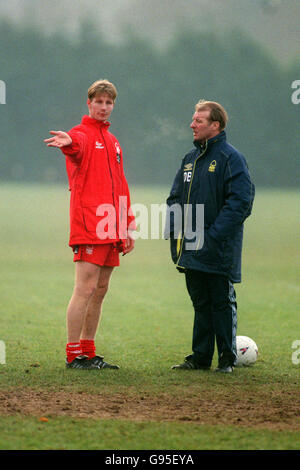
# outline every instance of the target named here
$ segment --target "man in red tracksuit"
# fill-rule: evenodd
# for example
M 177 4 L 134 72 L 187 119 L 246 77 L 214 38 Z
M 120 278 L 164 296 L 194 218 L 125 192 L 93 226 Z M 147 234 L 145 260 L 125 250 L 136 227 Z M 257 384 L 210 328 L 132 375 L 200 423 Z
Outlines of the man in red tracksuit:
M 98 80 L 89 87 L 87 103 L 90 115 L 84 115 L 80 124 L 72 128 L 69 132 L 51 131 L 52 137 L 44 140 L 48 147 L 59 147 L 66 157 L 66 166 L 71 194 L 70 203 L 70 233 L 69 246 L 73 248 L 75 265 L 75 281 L 74 290 L 67 311 L 67 323 L 66 368 L 86 369 L 119 368 L 104 361 L 102 356 L 96 356 L 95 337 L 99 322 L 103 300 L 107 291 L 113 268 L 119 265 L 119 253 L 127 254 L 134 249 L 134 240 L 130 234 L 135 228 L 135 222 L 130 207 L 130 196 L 127 182 L 124 174 L 122 150 L 115 136 L 109 132 L 109 124 L 108 120 L 113 109 L 117 93 L 115 86 L 107 80 Z

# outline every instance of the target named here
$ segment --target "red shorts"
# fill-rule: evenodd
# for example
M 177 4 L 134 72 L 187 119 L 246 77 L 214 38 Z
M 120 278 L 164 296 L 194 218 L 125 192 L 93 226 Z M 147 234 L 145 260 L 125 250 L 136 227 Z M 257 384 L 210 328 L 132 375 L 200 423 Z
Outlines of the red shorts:
M 73 248 L 74 255 L 73 260 L 74 262 L 79 261 L 84 261 L 92 263 L 101 266 L 120 266 L 119 255 L 119 251 L 116 246 L 112 242 L 107 244 L 85 245 L 78 245 Z

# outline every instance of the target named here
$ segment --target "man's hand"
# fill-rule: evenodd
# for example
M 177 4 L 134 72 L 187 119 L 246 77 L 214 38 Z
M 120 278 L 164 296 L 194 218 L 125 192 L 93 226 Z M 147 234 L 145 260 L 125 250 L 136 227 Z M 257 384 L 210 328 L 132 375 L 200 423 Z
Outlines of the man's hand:
M 134 249 L 135 240 L 129 235 L 125 242 L 125 246 L 123 250 L 123 256 L 130 252 Z
M 72 141 L 71 137 L 65 132 L 61 131 L 50 131 L 50 135 L 51 134 L 55 136 L 48 139 L 43 140 L 47 145 L 48 146 L 56 147 L 60 148 L 64 146 L 71 145 Z

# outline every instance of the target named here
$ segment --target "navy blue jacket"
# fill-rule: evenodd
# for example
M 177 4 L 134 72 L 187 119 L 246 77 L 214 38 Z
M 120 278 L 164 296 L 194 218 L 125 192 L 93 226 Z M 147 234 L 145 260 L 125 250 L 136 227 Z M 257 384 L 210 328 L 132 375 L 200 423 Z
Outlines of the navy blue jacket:
M 226 134 L 223 130 L 221 133 L 207 141 L 203 146 L 199 142 L 194 142 L 195 148 L 184 157 L 180 168 L 176 176 L 169 196 L 167 200 L 168 210 L 165 237 L 171 239 L 171 255 L 176 266 L 182 273 L 186 269 L 192 269 L 225 275 L 233 282 L 241 282 L 241 261 L 243 234 L 243 224 L 245 220 L 251 213 L 255 191 L 244 156 L 226 141 Z M 181 208 L 182 217 L 179 225 L 174 210 L 176 206 Z M 201 217 L 201 209 L 198 214 L 196 210 L 197 205 L 203 205 L 205 217 Z

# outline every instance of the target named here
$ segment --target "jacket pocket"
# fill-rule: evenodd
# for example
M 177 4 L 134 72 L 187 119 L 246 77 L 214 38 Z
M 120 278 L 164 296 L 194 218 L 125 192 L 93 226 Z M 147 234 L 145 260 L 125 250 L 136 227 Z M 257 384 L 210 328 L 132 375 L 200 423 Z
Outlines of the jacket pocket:
M 86 232 L 91 232 L 95 233 L 99 219 L 96 214 L 98 206 L 85 206 L 87 207 L 82 207 L 83 219 L 84 224 Z
M 204 243 L 201 249 L 197 251 L 197 256 L 200 261 L 206 264 L 213 265 L 218 265 L 222 264 L 224 252 L 224 243 L 217 241 L 210 236 L 207 232 L 205 232 Z
M 91 233 L 96 236 L 101 240 L 115 240 L 117 237 L 116 208 L 111 204 L 101 204 L 97 206 L 86 206 L 82 207 L 83 221 L 86 232 Z

